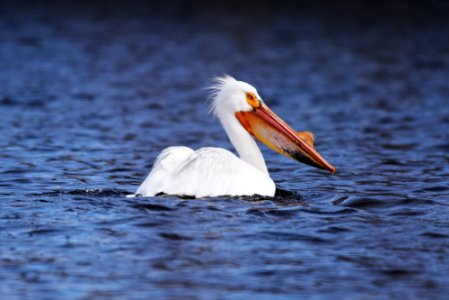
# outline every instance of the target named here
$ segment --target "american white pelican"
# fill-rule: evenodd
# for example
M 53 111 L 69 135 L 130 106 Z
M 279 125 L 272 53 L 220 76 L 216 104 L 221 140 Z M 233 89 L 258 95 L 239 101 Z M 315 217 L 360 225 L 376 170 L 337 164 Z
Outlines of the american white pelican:
M 179 195 L 197 197 L 260 195 L 265 196 L 275 196 L 275 184 L 270 177 L 263 157 L 253 137 L 255 137 L 272 149 L 297 161 L 335 173 L 336 169 L 323 158 L 313 147 L 313 135 L 309 132 L 296 132 L 267 107 L 254 87 L 244 82 L 238 81 L 231 76 L 217 77 L 212 88 L 212 104 L 211 109 L 224 128 L 239 157 L 227 150 L 219 148 L 202 148 L 195 151 L 183 146 L 171 147 L 164 149 L 155 161 L 153 168 L 147 177 L 136 191 L 136 195 L 147 196 L 154 196 L 160 194 Z

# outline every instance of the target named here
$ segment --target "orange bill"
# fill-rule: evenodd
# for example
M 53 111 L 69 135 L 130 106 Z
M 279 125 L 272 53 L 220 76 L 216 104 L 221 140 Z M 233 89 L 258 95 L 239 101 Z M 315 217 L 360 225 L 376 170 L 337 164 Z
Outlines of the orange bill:
M 287 124 L 273 112 L 262 102 L 257 108 L 247 112 L 237 112 L 236 117 L 242 125 L 248 132 L 270 148 L 281 154 L 303 163 L 335 173 L 336 171 L 335 167 L 330 164 L 314 149 L 313 145 L 314 137 L 310 132 L 296 132 Z

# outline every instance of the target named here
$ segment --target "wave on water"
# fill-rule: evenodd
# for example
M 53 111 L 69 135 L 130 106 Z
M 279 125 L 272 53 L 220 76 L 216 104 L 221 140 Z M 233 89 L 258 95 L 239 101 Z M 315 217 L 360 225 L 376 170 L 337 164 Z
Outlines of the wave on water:
M 29 195 L 32 196 L 51 196 L 72 195 L 95 196 L 100 197 L 106 197 L 125 196 L 131 194 L 129 191 L 127 191 L 119 189 L 91 189 L 87 188 L 85 189 L 63 190 L 56 190 L 47 192 L 39 193 L 33 193 Z

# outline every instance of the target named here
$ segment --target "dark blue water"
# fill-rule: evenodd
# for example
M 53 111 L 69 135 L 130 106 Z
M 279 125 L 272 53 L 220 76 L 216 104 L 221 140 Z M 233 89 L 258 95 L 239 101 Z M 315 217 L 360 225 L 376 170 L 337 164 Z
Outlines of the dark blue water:
M 449 137 L 449 31 L 446 3 L 382 4 L 285 6 L 269 3 L 261 7 L 203 4 L 152 6 L 139 3 L 103 5 L 76 4 L 31 5 L 3 4 L 0 11 L 0 288 L 1 299 L 274 299 L 278 298 L 347 299 L 444 299 L 449 291 Z M 231 147 L 222 129 L 208 112 L 205 90 L 213 76 L 227 73 L 256 86 L 268 105 L 296 129 L 315 132 L 317 149 L 338 169 L 335 176 L 295 162 L 262 147 L 270 172 L 280 190 L 275 198 L 217 198 L 190 200 L 168 197 L 127 199 L 125 195 L 134 191 L 152 167 L 153 160 L 163 148 L 174 145 Z

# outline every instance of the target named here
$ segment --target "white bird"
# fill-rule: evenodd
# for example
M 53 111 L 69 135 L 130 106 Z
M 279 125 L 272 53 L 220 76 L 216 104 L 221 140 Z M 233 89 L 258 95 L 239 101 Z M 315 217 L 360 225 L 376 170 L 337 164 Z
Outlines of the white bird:
M 247 196 L 251 195 L 274 196 L 276 188 L 274 182 L 270 177 L 263 157 L 254 137 L 272 149 L 295 160 L 336 173 L 335 168 L 326 161 L 313 147 L 313 135 L 309 132 L 296 132 L 268 108 L 264 103 L 255 88 L 247 83 L 235 80 L 232 76 L 217 77 L 212 88 L 212 104 L 211 109 L 224 128 L 239 157 L 227 150 L 219 148 L 202 148 L 195 151 L 187 147 L 180 146 L 165 148 L 157 158 L 150 173 L 136 191 L 136 195 L 145 196 L 155 196 L 161 194 L 188 196 L 198 198 L 220 196 Z

